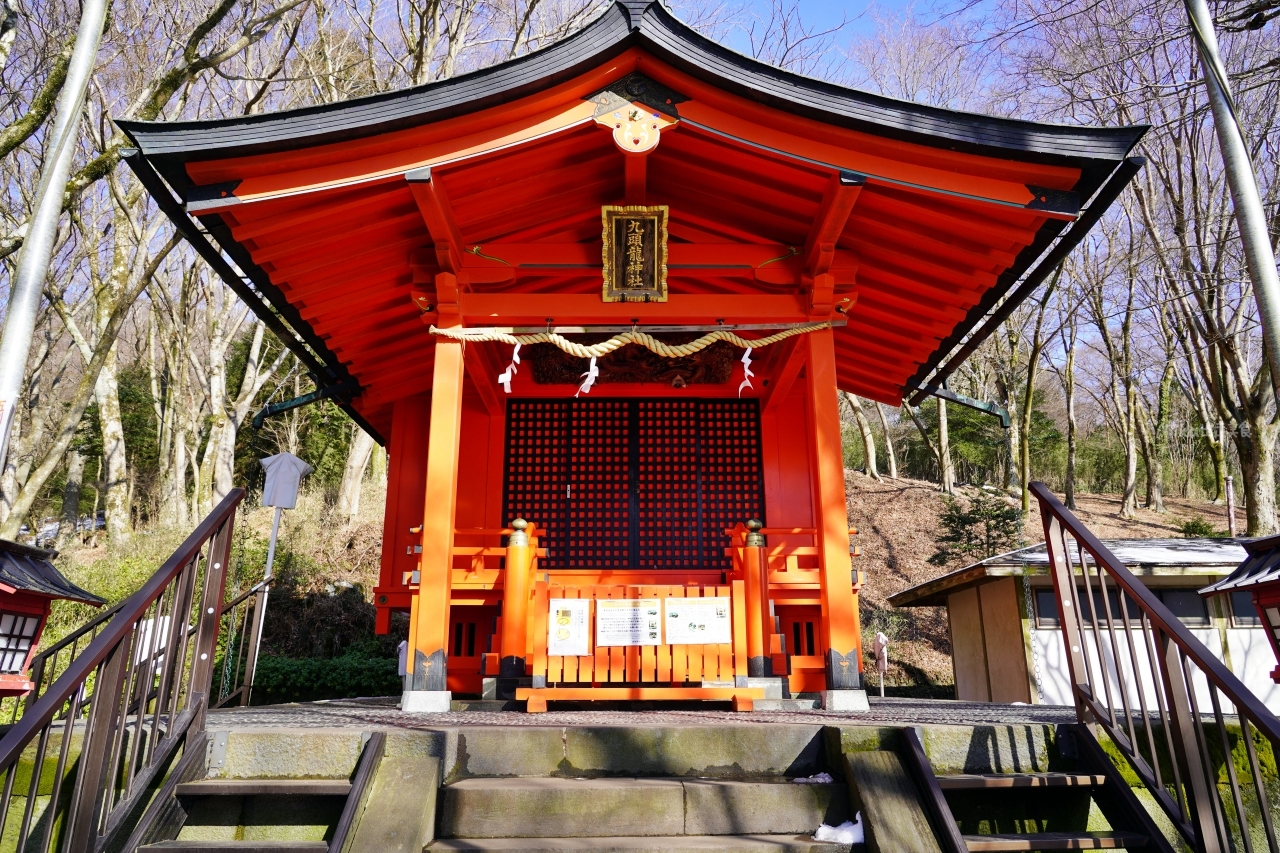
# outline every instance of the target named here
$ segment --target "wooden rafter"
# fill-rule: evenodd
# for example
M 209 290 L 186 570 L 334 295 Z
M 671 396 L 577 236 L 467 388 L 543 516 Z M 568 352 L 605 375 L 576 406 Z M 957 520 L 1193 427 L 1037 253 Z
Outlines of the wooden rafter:
M 463 241 L 445 190 L 437 175 L 428 167 L 407 172 L 405 176 L 434 244 L 437 261 L 441 270 L 455 275 L 462 270 L 464 250 Z
M 831 177 L 807 238 L 801 255 L 805 281 L 809 288 L 811 317 L 829 317 L 833 307 L 833 295 L 836 279 L 830 273 L 836 255 L 837 245 L 866 181 L 863 176 L 843 171 Z

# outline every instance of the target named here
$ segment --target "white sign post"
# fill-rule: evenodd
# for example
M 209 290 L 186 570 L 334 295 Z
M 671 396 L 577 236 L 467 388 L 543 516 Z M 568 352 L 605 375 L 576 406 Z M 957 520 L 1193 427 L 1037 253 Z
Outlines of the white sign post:
M 264 584 L 258 592 L 255 607 L 254 637 L 246 667 L 249 675 L 247 683 L 250 691 L 254 680 L 259 649 L 262 635 L 269 588 L 266 584 L 272 579 L 274 559 L 278 537 L 278 532 L 283 510 L 295 507 L 301 478 L 313 471 L 313 467 L 291 453 L 283 452 L 260 460 L 266 476 L 261 505 L 275 507 L 264 578 Z M 249 695 L 243 701 L 248 704 Z
M 880 696 L 884 699 L 884 683 L 888 667 L 887 647 L 888 649 L 888 637 L 882 632 L 877 632 L 873 645 L 876 662 L 876 667 L 879 673 L 880 689 Z

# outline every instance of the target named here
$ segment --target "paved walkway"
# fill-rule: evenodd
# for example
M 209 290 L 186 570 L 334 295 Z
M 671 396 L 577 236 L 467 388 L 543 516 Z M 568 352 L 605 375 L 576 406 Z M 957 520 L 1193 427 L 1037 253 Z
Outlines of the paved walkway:
M 271 727 L 425 729 L 466 726 L 660 726 L 765 724 L 856 725 L 974 725 L 1044 723 L 1075 723 L 1075 709 L 1060 706 L 1008 705 L 940 700 L 870 698 L 870 711 L 858 713 L 816 711 L 798 712 L 738 712 L 710 710 L 659 710 L 625 711 L 610 710 L 554 711 L 538 714 L 518 712 L 464 711 L 424 715 L 402 713 L 395 698 L 342 700 L 209 711 L 208 727 L 214 729 Z

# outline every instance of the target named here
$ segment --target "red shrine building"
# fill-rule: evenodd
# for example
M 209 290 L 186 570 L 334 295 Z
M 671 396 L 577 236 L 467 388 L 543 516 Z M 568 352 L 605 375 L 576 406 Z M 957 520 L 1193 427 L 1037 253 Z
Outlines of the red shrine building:
M 319 388 L 390 450 L 381 578 L 373 596 L 383 632 L 397 610 L 411 614 L 405 710 L 448 710 L 451 694 L 480 694 L 485 678 L 533 712 L 559 700 L 720 700 L 748 710 L 783 676 L 791 694 L 821 694 L 828 707 L 849 707 L 862 683 L 863 642 L 841 444 L 837 389 L 893 405 L 943 394 L 949 373 L 1079 242 L 1141 166 L 1129 153 L 1145 129 L 1062 127 L 952 112 L 854 91 L 766 66 L 701 37 L 657 2 L 621 0 L 576 34 L 533 54 L 437 83 L 337 104 L 210 122 L 121 123 L 136 147 L 125 158 L 177 228 L 303 362 Z

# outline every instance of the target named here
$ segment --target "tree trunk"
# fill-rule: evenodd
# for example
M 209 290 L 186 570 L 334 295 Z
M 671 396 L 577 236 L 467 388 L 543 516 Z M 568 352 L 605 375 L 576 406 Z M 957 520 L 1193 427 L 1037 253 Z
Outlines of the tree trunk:
M 939 433 L 938 450 L 941 469 L 942 489 L 946 494 L 953 494 L 955 490 L 955 474 L 949 447 L 949 438 L 946 403 L 940 396 L 937 400 L 938 410 L 938 429 Z
M 23 444 L 22 418 L 16 413 L 11 426 L 7 455 L 0 462 L 3 467 L 0 471 L 0 525 L 6 523 L 21 492 L 17 477 L 18 462 Z
M 898 468 L 895 450 L 884 410 L 883 404 L 875 403 L 875 408 L 879 418 L 882 428 L 886 450 L 886 454 L 889 472 L 889 477 L 894 480 L 898 479 Z
M 67 456 L 67 477 L 63 495 L 62 521 L 58 537 L 60 541 L 73 541 L 76 536 L 79 517 L 79 507 L 85 464 L 84 456 L 78 450 L 72 449 Z
M 131 531 L 128 491 L 128 475 L 127 456 L 118 391 L 116 350 L 113 346 L 98 375 L 95 387 L 95 398 L 98 405 L 98 418 L 103 444 L 103 458 L 105 472 L 104 505 L 106 528 L 110 543 L 117 544 L 127 541 Z
M 1136 428 L 1137 407 L 1136 402 L 1136 389 L 1132 382 L 1127 382 L 1124 407 L 1121 411 L 1121 420 L 1123 431 L 1122 437 L 1125 453 L 1125 466 L 1120 517 L 1127 519 L 1135 518 L 1137 507 L 1136 480 L 1137 474 L 1138 454 Z
M 1212 427 L 1206 427 L 1206 436 L 1209 450 L 1215 473 L 1215 486 L 1216 492 L 1212 502 L 1216 504 L 1225 504 L 1225 481 L 1227 474 L 1227 463 L 1225 449 L 1225 439 L 1222 420 L 1218 420 L 1216 427 L 1217 439 L 1210 437 Z
M 361 494 L 361 489 L 374 445 L 374 439 L 357 426 L 349 448 L 335 510 L 349 522 L 358 514 Z
M 1246 535 L 1250 537 L 1270 536 L 1277 532 L 1277 509 L 1275 479 L 1275 449 L 1278 427 L 1264 415 L 1255 418 L 1232 433 L 1240 463 L 1246 498 L 1245 502 L 1247 526 Z
M 861 436 L 864 447 L 864 456 L 867 475 L 880 482 L 881 478 L 878 470 L 877 451 L 871 426 L 859 401 L 854 394 L 845 392 L 844 396 L 852 411 Z

